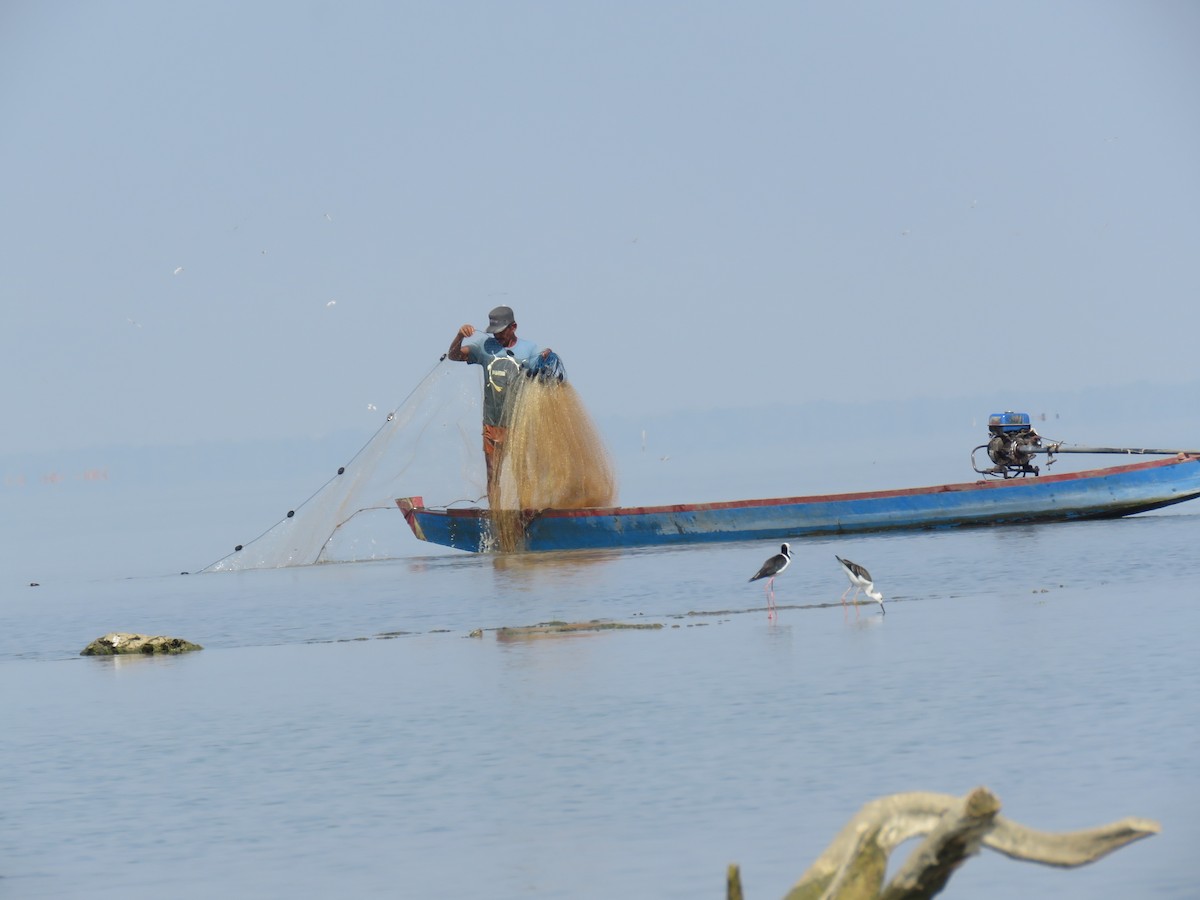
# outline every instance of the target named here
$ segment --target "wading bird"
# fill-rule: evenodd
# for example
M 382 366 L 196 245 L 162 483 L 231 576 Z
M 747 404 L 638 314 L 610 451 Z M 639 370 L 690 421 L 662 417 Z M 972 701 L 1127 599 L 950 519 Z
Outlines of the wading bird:
M 766 560 L 756 574 L 748 580 L 752 581 L 767 578 L 769 579 L 766 587 L 768 610 L 768 617 L 772 618 L 775 613 L 775 603 L 773 589 L 774 578 L 783 572 L 790 563 L 792 556 L 788 543 L 782 543 L 780 552 Z
M 854 593 L 849 602 L 854 602 L 860 592 L 865 592 L 866 596 L 878 603 L 881 610 L 881 614 L 885 614 L 883 594 L 875 589 L 873 580 L 867 569 L 856 563 L 835 555 L 851 585 L 843 593 L 841 599 L 844 606 L 846 602 L 846 595 L 853 587 Z

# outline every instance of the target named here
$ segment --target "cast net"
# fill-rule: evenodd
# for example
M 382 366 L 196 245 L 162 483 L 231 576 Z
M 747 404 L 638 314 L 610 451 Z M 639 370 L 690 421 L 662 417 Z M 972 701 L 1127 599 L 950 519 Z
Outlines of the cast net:
M 481 445 L 481 369 L 443 359 L 396 409 L 386 415 L 385 422 L 359 452 L 311 496 L 259 536 L 203 569 L 207 573 L 392 558 L 411 553 L 414 539 L 395 500 L 419 495 L 427 508 L 482 507 L 487 499 L 491 511 L 483 550 L 511 551 L 521 549 L 526 511 L 548 508 L 575 508 L 613 505 L 617 501 L 614 469 L 596 427 L 571 384 L 556 377 L 519 379 L 497 481 L 489 498 Z M 563 374 L 558 360 L 554 373 Z
M 398 407 L 388 414 L 382 426 L 360 451 L 317 491 L 268 530 L 202 571 L 232 571 L 397 557 L 411 551 L 413 538 L 395 499 L 419 494 L 429 507 L 480 506 L 486 493 L 486 477 L 481 448 L 481 386 L 476 368 L 442 360 Z
M 597 428 L 573 386 L 562 377 L 532 377 L 521 379 L 510 410 L 508 432 L 500 458 L 497 482 L 490 498 L 493 548 L 505 553 L 521 549 L 527 512 L 548 509 L 571 509 L 614 506 L 617 501 L 617 481 L 614 467 Z

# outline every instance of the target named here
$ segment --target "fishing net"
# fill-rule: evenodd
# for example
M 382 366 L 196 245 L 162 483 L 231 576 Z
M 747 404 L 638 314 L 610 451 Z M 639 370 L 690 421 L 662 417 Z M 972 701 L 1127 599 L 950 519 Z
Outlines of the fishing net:
M 319 490 L 263 534 L 203 571 L 230 571 L 397 557 L 410 550 L 413 537 L 395 502 L 397 498 L 420 495 L 427 506 L 480 505 L 486 491 L 486 477 L 481 448 L 481 392 L 478 374 L 463 365 L 442 360 L 400 406 L 387 415 L 384 423 L 366 445 Z
M 479 369 L 443 359 L 387 418 L 369 442 L 320 489 L 257 538 L 202 570 L 215 572 L 391 558 L 411 552 L 413 537 L 395 500 L 418 495 L 425 507 L 482 506 L 486 497 L 492 511 L 489 533 L 481 550 L 512 550 L 521 548 L 524 510 L 613 505 L 616 497 L 615 472 L 595 426 L 566 377 L 560 359 L 553 355 L 535 365 L 530 378 L 520 378 L 512 402 L 509 430 L 490 498 L 481 440 L 481 387 Z
M 617 498 L 617 481 L 614 467 L 593 421 L 572 385 L 566 379 L 558 358 L 520 381 L 509 414 L 508 435 L 503 443 L 496 484 L 491 497 L 491 535 L 495 549 L 505 552 L 521 549 L 526 511 L 613 506 Z

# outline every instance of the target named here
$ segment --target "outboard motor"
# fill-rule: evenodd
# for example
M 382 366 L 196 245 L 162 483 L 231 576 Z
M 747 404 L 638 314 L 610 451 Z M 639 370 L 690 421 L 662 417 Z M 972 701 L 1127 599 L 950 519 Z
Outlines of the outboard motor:
M 1046 468 L 1054 464 L 1057 453 L 1140 455 L 1145 454 L 1200 457 L 1200 450 L 1155 449 L 1147 448 L 1068 445 L 1061 441 L 1045 438 L 1032 429 L 1029 414 L 1007 411 L 989 416 L 989 443 L 975 447 L 971 453 L 972 468 L 981 475 L 1008 478 L 1039 474 L 1040 469 L 1030 463 L 1036 454 L 1046 455 Z M 985 448 L 994 466 L 981 469 L 976 463 L 975 454 Z
M 975 465 L 974 454 L 972 450 L 972 467 L 981 474 L 1007 478 L 1039 474 L 1039 468 L 1030 464 L 1037 449 L 1041 449 L 1041 437 L 1031 426 L 1029 414 L 1006 411 L 989 416 L 989 430 L 991 437 L 986 445 L 981 445 L 974 450 L 985 448 L 994 466 L 982 470 Z

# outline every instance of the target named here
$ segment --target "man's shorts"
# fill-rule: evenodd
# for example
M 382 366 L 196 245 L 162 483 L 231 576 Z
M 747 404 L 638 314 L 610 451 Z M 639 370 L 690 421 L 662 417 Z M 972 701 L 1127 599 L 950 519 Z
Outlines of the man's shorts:
M 490 458 L 499 450 L 499 446 L 503 443 L 506 437 L 507 428 L 501 426 L 485 425 L 483 427 L 483 447 L 486 456 Z

